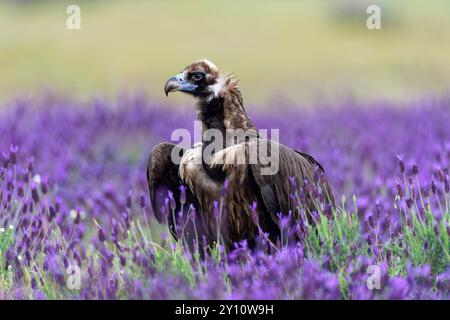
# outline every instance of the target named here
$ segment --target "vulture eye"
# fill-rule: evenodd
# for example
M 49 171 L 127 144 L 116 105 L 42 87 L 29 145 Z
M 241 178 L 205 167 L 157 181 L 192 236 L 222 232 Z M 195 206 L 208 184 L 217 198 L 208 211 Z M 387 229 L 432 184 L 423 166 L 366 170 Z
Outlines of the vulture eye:
M 204 77 L 204 73 L 200 72 L 195 72 L 193 73 L 192 74 L 192 79 L 197 82 L 198 81 L 202 80 Z

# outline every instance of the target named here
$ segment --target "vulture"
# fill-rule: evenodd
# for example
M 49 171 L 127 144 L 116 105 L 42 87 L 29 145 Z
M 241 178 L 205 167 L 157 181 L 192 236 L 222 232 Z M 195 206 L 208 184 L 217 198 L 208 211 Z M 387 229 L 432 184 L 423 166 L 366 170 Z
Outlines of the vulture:
M 245 110 L 237 78 L 231 74 L 222 75 L 216 65 L 205 58 L 188 65 L 182 72 L 171 78 L 165 83 L 164 90 L 167 97 L 170 92 L 183 92 L 195 98 L 198 121 L 201 121 L 202 141 L 189 148 L 183 148 L 179 144 L 159 143 L 152 150 L 149 157 L 147 169 L 147 177 L 153 214 L 159 222 L 168 224 L 171 233 L 177 240 L 182 236 L 191 242 L 203 240 L 210 244 L 219 241 L 227 248 L 231 248 L 240 241 L 247 240 L 249 246 L 254 245 L 259 234 L 265 234 L 274 242 L 279 240 L 282 226 L 280 222 L 282 217 L 300 225 L 302 219 L 314 220 L 313 215 L 319 210 L 318 206 L 330 208 L 334 208 L 334 198 L 329 184 L 324 175 L 324 169 L 312 156 L 288 147 L 260 135 Z M 223 139 L 219 137 L 213 134 L 221 134 Z

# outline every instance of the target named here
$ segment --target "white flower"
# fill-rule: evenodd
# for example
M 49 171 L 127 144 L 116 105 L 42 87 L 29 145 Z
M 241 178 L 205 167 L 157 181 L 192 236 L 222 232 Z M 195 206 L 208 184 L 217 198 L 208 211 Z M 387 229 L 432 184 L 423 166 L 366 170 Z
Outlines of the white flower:
M 42 180 L 40 175 L 39 174 L 35 174 L 37 175 L 34 175 L 33 180 L 36 184 L 41 184 L 41 182 Z
M 5 229 L 4 228 L 0 228 L 0 233 L 6 232 L 5 231 Z
M 70 210 L 70 215 L 71 219 L 75 220 L 77 216 L 77 211 L 75 209 L 71 209 L 73 210 Z
M 9 225 L 9 229 L 12 230 L 14 230 L 14 226 L 13 225 Z
M 22 261 L 23 259 L 21 255 L 17 255 L 19 256 L 17 257 L 19 261 Z

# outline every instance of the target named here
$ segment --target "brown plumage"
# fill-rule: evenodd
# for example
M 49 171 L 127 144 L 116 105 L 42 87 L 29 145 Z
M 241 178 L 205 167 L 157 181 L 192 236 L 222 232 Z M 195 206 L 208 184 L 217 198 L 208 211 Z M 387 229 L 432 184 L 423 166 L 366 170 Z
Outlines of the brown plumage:
M 217 67 L 208 60 L 199 60 L 185 68 L 180 74 L 168 80 L 164 88 L 166 93 L 177 91 L 185 92 L 195 97 L 197 101 L 198 119 L 202 122 L 203 142 L 186 151 L 171 143 L 161 143 L 153 148 L 148 162 L 147 174 L 153 210 L 159 222 L 167 222 L 175 238 L 180 234 L 174 229 L 174 220 L 178 223 L 183 219 L 184 230 L 183 234 L 193 240 L 195 235 L 205 235 L 207 240 L 211 242 L 216 240 L 218 231 L 221 238 L 228 247 L 235 242 L 245 239 L 252 243 L 258 233 L 258 227 L 269 234 L 272 240 L 276 240 L 280 234 L 278 213 L 285 215 L 292 210 L 292 218 L 299 220 L 318 210 L 311 186 L 316 186 L 322 198 L 322 204 L 334 207 L 334 199 L 329 185 L 323 175 L 323 168 L 313 157 L 272 141 L 261 138 L 244 108 L 242 97 L 236 77 L 229 75 L 221 76 Z M 208 128 L 221 133 L 224 138 L 222 143 L 209 154 L 205 152 L 212 142 L 207 139 Z M 236 141 L 227 134 L 231 129 L 241 129 L 245 131 L 244 139 Z M 168 213 L 165 201 L 169 190 L 173 192 L 172 211 L 182 215 Z M 262 147 L 268 148 L 268 157 L 264 158 L 258 154 L 254 162 L 255 151 Z M 300 216 L 294 199 L 299 199 L 307 214 Z M 186 200 L 180 201 L 181 194 L 180 185 L 188 186 L 185 195 Z M 182 156 L 181 161 L 178 165 L 172 161 L 173 152 Z M 195 219 L 188 219 L 190 204 L 195 208 Z M 300 197 L 292 197 L 295 186 L 305 194 Z M 270 167 L 279 167 L 274 174 L 263 173 Z M 256 215 L 252 207 L 256 203 Z M 227 187 L 223 187 L 226 180 Z M 217 204 L 224 206 L 217 208 Z

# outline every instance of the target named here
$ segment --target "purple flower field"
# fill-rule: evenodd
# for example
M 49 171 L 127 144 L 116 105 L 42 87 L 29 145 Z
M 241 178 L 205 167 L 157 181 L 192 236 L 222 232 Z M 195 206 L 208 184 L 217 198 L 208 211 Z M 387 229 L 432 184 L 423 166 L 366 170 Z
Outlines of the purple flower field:
M 262 236 L 256 250 L 249 250 L 245 242 L 238 244 L 233 252 L 225 252 L 221 246 L 200 249 L 196 252 L 189 251 L 182 242 L 175 242 L 165 226 L 160 226 L 152 216 L 146 177 L 146 168 L 149 152 L 156 143 L 169 140 L 173 129 L 181 128 L 193 129 L 194 111 L 191 107 L 179 108 L 148 100 L 142 95 L 121 95 L 112 103 L 98 98 L 84 104 L 51 95 L 13 100 L 0 107 L 0 260 L 0 299 L 409 299 L 449 299 L 450 279 L 450 189 L 449 185 L 450 145 L 450 100 L 446 98 L 425 99 L 409 106 L 395 106 L 382 103 L 362 106 L 351 102 L 305 109 L 294 105 L 278 104 L 269 111 L 248 105 L 247 109 L 257 128 L 280 129 L 281 143 L 312 154 L 323 165 L 333 188 L 337 208 L 333 213 L 316 212 L 317 225 L 285 226 L 285 234 L 300 233 L 301 242 L 288 241 L 269 245 Z M 379 283 L 374 289 L 367 282 L 378 274 Z

